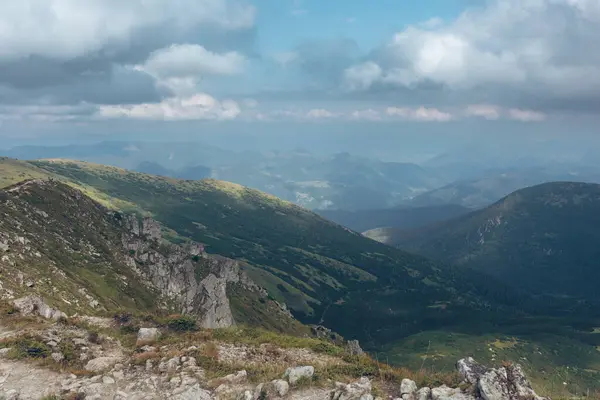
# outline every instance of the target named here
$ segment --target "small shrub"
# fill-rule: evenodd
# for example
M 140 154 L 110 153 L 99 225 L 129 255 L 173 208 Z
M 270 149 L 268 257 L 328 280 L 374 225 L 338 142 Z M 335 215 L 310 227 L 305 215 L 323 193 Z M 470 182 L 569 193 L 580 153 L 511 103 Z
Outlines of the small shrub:
M 117 323 L 121 325 L 122 325 L 126 324 L 130 322 L 132 317 L 131 313 L 125 312 L 118 312 L 113 316 L 113 320 Z
M 314 352 L 332 355 L 339 355 L 343 353 L 343 349 L 338 346 L 335 346 L 334 344 L 326 342 L 318 342 L 311 346 L 311 348 Z
M 124 325 L 120 327 L 120 332 L 123 334 L 128 334 L 137 333 L 139 330 L 139 326 L 133 325 Z
M 100 335 L 97 331 L 90 331 L 88 335 L 88 341 L 91 343 L 97 344 L 101 344 L 103 341 L 102 337 Z
M 28 358 L 47 358 L 51 353 L 51 348 L 37 338 L 31 337 L 19 337 L 5 342 L 2 347 L 12 347 L 8 355 L 11 358 L 19 359 Z
M 193 261 L 195 262 L 199 262 L 200 260 L 200 256 L 198 255 L 194 255 L 192 258 Z
M 197 323 L 196 319 L 188 316 L 178 315 L 168 316 L 166 323 L 169 329 L 179 332 L 194 331 L 197 329 Z
M 214 360 L 218 360 L 219 358 L 219 350 L 217 345 L 213 342 L 209 342 L 204 345 L 203 350 L 203 355 L 209 358 Z

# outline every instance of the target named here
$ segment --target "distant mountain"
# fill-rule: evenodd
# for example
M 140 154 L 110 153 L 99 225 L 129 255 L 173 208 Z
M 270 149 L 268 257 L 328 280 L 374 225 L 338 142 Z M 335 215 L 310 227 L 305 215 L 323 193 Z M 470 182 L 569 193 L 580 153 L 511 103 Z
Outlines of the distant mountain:
M 600 185 L 569 182 L 544 184 L 516 191 L 493 205 L 461 217 L 412 231 L 381 231 L 382 241 L 439 260 L 482 272 L 500 280 L 513 287 L 540 296 L 548 296 L 600 302 L 600 294 L 597 283 L 600 279 L 600 229 Z
M 406 203 L 415 206 L 432 206 L 446 204 L 456 204 L 469 208 L 479 208 L 489 205 L 516 190 L 526 187 L 554 181 L 600 182 L 600 169 L 559 164 L 533 168 L 513 168 L 497 170 L 480 171 L 480 178 L 468 180 L 460 180 L 441 187 L 416 196 Z
M 388 208 L 427 191 L 450 182 L 439 178 L 438 173 L 410 163 L 384 162 L 343 153 L 326 156 L 318 156 L 301 149 L 283 152 L 234 152 L 201 143 L 106 142 L 91 145 L 43 146 L 24 146 L 2 151 L 3 155 L 20 159 L 45 159 L 66 158 L 114 166 L 158 175 L 184 179 L 200 179 L 209 177 L 232 182 L 263 191 L 310 209 L 345 209 L 350 210 Z
M 183 168 L 178 170 L 170 170 L 157 163 L 146 161 L 139 164 L 135 170 L 142 173 L 188 180 L 199 180 L 211 177 L 211 169 L 201 165 Z
M 467 213 L 471 210 L 458 205 L 438 205 L 440 206 L 418 207 L 398 207 L 386 209 L 364 210 L 355 211 L 337 210 L 318 210 L 317 213 L 325 218 L 359 232 L 364 232 L 372 229 L 386 227 L 393 227 L 401 229 L 406 229 L 415 228 L 462 215 Z

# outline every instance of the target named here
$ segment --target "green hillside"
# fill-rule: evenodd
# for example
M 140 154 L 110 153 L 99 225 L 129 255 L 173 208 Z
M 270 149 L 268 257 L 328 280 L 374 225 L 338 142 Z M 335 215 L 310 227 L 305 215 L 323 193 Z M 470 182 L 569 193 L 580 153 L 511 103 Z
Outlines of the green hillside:
M 600 232 L 600 185 L 580 183 L 557 182 L 535 186 L 517 191 L 491 206 L 462 217 L 413 231 L 385 231 L 386 242 L 423 255 L 488 274 L 516 288 L 538 296 L 548 296 L 559 299 L 590 302 L 597 304 L 600 300 L 596 284 L 600 276 Z
M 247 273 L 277 300 L 284 301 L 301 321 L 309 323 L 322 323 L 349 337 L 358 337 L 365 342 L 378 343 L 422 330 L 460 323 L 468 325 L 482 318 L 493 318 L 489 302 L 480 300 L 476 292 L 480 287 L 449 268 L 441 268 L 428 260 L 388 247 L 328 221 L 307 210 L 263 193 L 230 183 L 212 180 L 188 181 L 152 176 L 111 167 L 79 162 L 53 160 L 32 162 L 35 166 L 81 187 L 89 194 L 114 207 L 132 208 L 150 215 L 180 235 L 206 244 L 207 251 L 247 262 Z

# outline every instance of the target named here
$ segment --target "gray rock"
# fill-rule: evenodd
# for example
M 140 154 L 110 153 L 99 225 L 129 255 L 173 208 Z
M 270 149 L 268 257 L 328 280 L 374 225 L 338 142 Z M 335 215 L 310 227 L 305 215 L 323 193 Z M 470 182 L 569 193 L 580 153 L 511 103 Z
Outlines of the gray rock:
M 347 385 L 342 383 L 336 382 L 336 388 L 331 392 L 330 397 L 331 400 L 372 400 L 373 398 L 371 392 L 372 388 L 370 380 L 366 377 L 362 377 L 359 381 L 348 384 Z
M 409 379 L 403 379 L 401 383 L 400 390 L 402 395 L 407 394 L 412 395 L 416 393 L 418 388 L 415 382 Z
M 478 381 L 488 370 L 486 367 L 478 363 L 472 358 L 468 357 L 469 358 L 462 359 L 457 362 L 456 366 L 459 373 L 464 380 L 469 383 L 475 385 Z
M 154 352 L 156 351 L 156 347 L 147 345 L 144 346 L 139 349 L 143 352 Z
M 520 399 L 524 399 L 545 400 L 545 398 L 537 395 L 522 370 L 522 367 L 518 364 L 514 364 L 507 367 L 507 375 L 509 380 L 511 384 L 509 388 L 510 388 L 512 398 Z
M 254 400 L 254 398 L 253 393 L 249 390 L 245 390 L 245 391 L 238 396 L 237 395 L 237 400 Z
M 351 355 L 362 355 L 365 353 L 364 352 L 361 347 L 358 340 L 349 340 L 346 345 L 346 352 L 350 354 Z
M 238 262 L 224 257 L 206 254 L 202 245 L 197 243 L 181 246 L 173 244 L 163 246 L 161 251 L 156 250 L 155 241 L 160 239 L 160 224 L 146 217 L 141 223 L 134 215 L 125 218 L 125 226 L 130 230 L 123 236 L 123 245 L 128 254 L 133 251 L 134 257 L 128 256 L 128 265 L 136 270 L 136 259 L 144 262 L 144 269 L 136 271 L 144 275 L 161 294 L 174 300 L 184 314 L 197 316 L 199 325 L 205 328 L 225 328 L 235 324 L 227 293 L 227 286 L 231 283 L 238 284 L 261 295 L 266 295 L 263 290 L 250 280 L 240 268 Z M 207 271 L 206 276 L 196 277 L 196 262 L 201 262 Z M 198 261 L 191 261 L 194 256 Z
M 58 352 L 51 354 L 51 358 L 56 362 L 62 362 L 60 361 L 64 360 L 64 355 L 62 353 Z
M 272 384 L 274 391 L 278 396 L 283 397 L 289 392 L 289 385 L 287 381 L 283 380 L 276 380 L 272 381 Z
M 95 372 L 99 372 L 108 369 L 114 365 L 120 359 L 113 357 L 99 357 L 89 361 L 84 368 L 88 371 Z
M 450 388 L 444 385 L 437 388 L 433 388 L 431 391 L 431 399 L 434 400 L 477 400 L 473 395 L 467 394 L 463 392 L 459 389 Z M 507 398 L 503 400 L 509 400 Z
M 190 388 L 179 394 L 169 397 L 174 400 L 214 400 L 215 398 L 211 395 L 209 391 L 201 388 L 200 385 L 195 385 Z
M 41 297 L 32 295 L 17 299 L 12 302 L 14 306 L 21 314 L 25 315 L 29 315 L 36 314 L 48 319 L 53 319 L 57 320 L 61 318 L 67 318 L 66 314 L 56 309 L 52 308 L 45 303 Z
M 0 349 L 0 358 L 2 358 L 6 357 L 9 352 L 10 352 L 12 348 L 2 348 L 4 349 Z
M 416 400 L 429 400 L 431 397 L 431 389 L 428 387 L 423 387 L 416 392 L 415 396 Z
M 140 342 L 152 342 L 157 341 L 160 337 L 160 331 L 156 328 L 140 328 L 137 335 L 137 341 Z
M 245 370 L 241 370 L 234 374 L 231 374 L 224 377 L 219 380 L 221 380 L 228 384 L 242 384 L 246 382 L 247 380 L 247 373 Z
M 307 378 L 311 379 L 314 374 L 314 366 L 301 366 L 299 367 L 291 367 L 287 369 L 284 375 L 284 378 L 288 378 L 289 383 L 292 385 L 296 384 L 300 379 Z
M 479 378 L 478 387 L 481 397 L 485 400 L 504 400 L 510 398 L 509 394 L 508 385 L 509 385 L 508 378 L 505 368 L 501 368 L 497 369 L 492 369 L 488 371 Z

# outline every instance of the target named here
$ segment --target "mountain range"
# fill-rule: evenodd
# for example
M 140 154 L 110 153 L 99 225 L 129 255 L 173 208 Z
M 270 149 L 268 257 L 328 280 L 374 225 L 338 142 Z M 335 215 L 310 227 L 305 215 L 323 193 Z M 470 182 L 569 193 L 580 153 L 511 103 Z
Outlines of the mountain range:
M 449 368 L 458 352 L 477 355 L 480 360 L 493 363 L 502 354 L 512 358 L 535 353 L 528 368 L 535 380 L 555 379 L 566 364 L 578 369 L 572 376 L 578 383 L 591 381 L 595 363 L 600 360 L 594 346 L 600 345 L 595 329 L 600 322 L 593 290 L 594 230 L 596 223 L 592 216 L 600 199 L 595 185 L 556 183 L 522 190 L 489 208 L 418 229 L 400 237 L 405 248 L 432 257 L 435 261 L 375 241 L 294 204 L 236 184 L 210 179 L 198 181 L 151 175 L 104 165 L 60 159 L 29 161 L 0 159 L 2 228 L 3 298 L 37 295 L 45 298 L 52 310 L 99 315 L 124 310 L 161 315 L 178 312 L 195 317 L 204 327 L 221 327 L 236 323 L 283 332 L 310 334 L 309 324 L 324 326 L 348 338 L 359 339 L 367 350 L 383 354 L 392 362 L 417 368 L 425 362 L 434 368 Z M 549 376 L 534 372 L 541 364 L 554 370 Z M 519 283 L 509 277 L 519 274 Z

